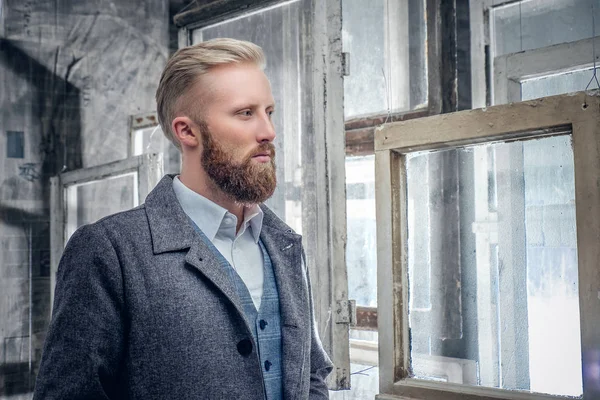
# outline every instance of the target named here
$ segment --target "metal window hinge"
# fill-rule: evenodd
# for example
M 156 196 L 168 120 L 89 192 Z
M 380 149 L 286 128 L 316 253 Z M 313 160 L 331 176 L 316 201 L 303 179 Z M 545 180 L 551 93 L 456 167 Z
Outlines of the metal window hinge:
M 356 304 L 355 300 L 338 300 L 336 303 L 336 323 L 341 324 L 348 324 L 353 327 L 356 323 Z
M 342 75 L 345 76 L 349 76 L 350 74 L 350 53 L 346 52 L 342 52 Z

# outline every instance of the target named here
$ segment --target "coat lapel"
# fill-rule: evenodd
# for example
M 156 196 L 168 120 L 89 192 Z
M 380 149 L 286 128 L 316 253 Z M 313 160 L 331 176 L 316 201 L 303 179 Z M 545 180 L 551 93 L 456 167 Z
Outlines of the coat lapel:
M 145 205 L 152 237 L 152 242 L 154 254 L 189 249 L 185 258 L 186 263 L 195 268 L 218 288 L 229 301 L 231 301 L 242 317 L 245 315 L 235 287 L 228 274 L 221 266 L 216 256 L 204 242 L 191 224 L 190 220 L 181 207 L 172 187 L 174 175 L 166 175 L 158 184 L 147 197 Z
M 236 289 L 229 275 L 221 265 L 219 261 L 211 249 L 198 237 L 197 241 L 192 245 L 185 258 L 186 263 L 192 266 L 196 269 L 208 279 L 230 300 L 241 315 L 244 317 L 243 308 Z M 198 235 L 195 231 L 194 235 Z
M 305 336 L 308 309 L 309 305 L 302 270 L 302 256 L 301 237 L 290 231 L 276 229 L 264 222 L 261 234 L 261 239 L 267 250 L 271 259 L 279 293 L 281 321 L 282 347 L 282 374 L 284 399 L 291 399 L 296 398 L 301 377 L 303 373 L 303 368 L 310 367 L 303 365 L 305 345 L 310 338 Z

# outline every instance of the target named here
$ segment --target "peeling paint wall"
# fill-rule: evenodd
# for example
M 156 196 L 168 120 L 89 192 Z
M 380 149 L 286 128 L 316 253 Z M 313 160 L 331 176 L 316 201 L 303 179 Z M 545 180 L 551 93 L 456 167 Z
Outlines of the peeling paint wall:
M 107 0 L 47 0 L 27 1 L 3 0 L 0 27 L 0 162 L 0 399 L 10 395 L 25 398 L 33 385 L 49 317 L 49 178 L 62 170 L 70 170 L 106 163 L 127 157 L 129 115 L 155 110 L 154 92 L 169 52 L 169 16 L 168 2 L 160 0 L 111 1 Z

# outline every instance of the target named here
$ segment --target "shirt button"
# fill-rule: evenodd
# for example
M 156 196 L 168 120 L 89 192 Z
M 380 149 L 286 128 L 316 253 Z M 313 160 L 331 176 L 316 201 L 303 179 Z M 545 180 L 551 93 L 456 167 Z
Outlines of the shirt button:
M 266 360 L 264 364 L 265 368 L 265 370 L 268 372 L 269 371 L 271 366 L 272 366 L 272 363 L 268 360 Z
M 264 330 L 267 325 L 268 325 L 267 321 L 261 319 L 259 322 L 259 326 L 261 330 Z

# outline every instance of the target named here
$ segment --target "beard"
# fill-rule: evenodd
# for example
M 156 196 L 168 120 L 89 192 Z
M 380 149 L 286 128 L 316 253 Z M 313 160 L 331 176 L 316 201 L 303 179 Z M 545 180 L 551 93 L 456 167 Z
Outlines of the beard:
M 208 176 L 219 189 L 232 200 L 245 205 L 249 205 L 262 203 L 272 196 L 276 186 L 275 148 L 273 144 L 269 142 L 262 143 L 239 163 L 233 161 L 233 151 L 227 149 L 215 141 L 206 124 L 202 122 L 197 124 L 200 126 L 203 144 L 203 152 L 201 158 L 201 164 Z M 270 155 L 270 161 L 265 163 L 257 163 L 252 161 L 253 156 L 266 153 Z

